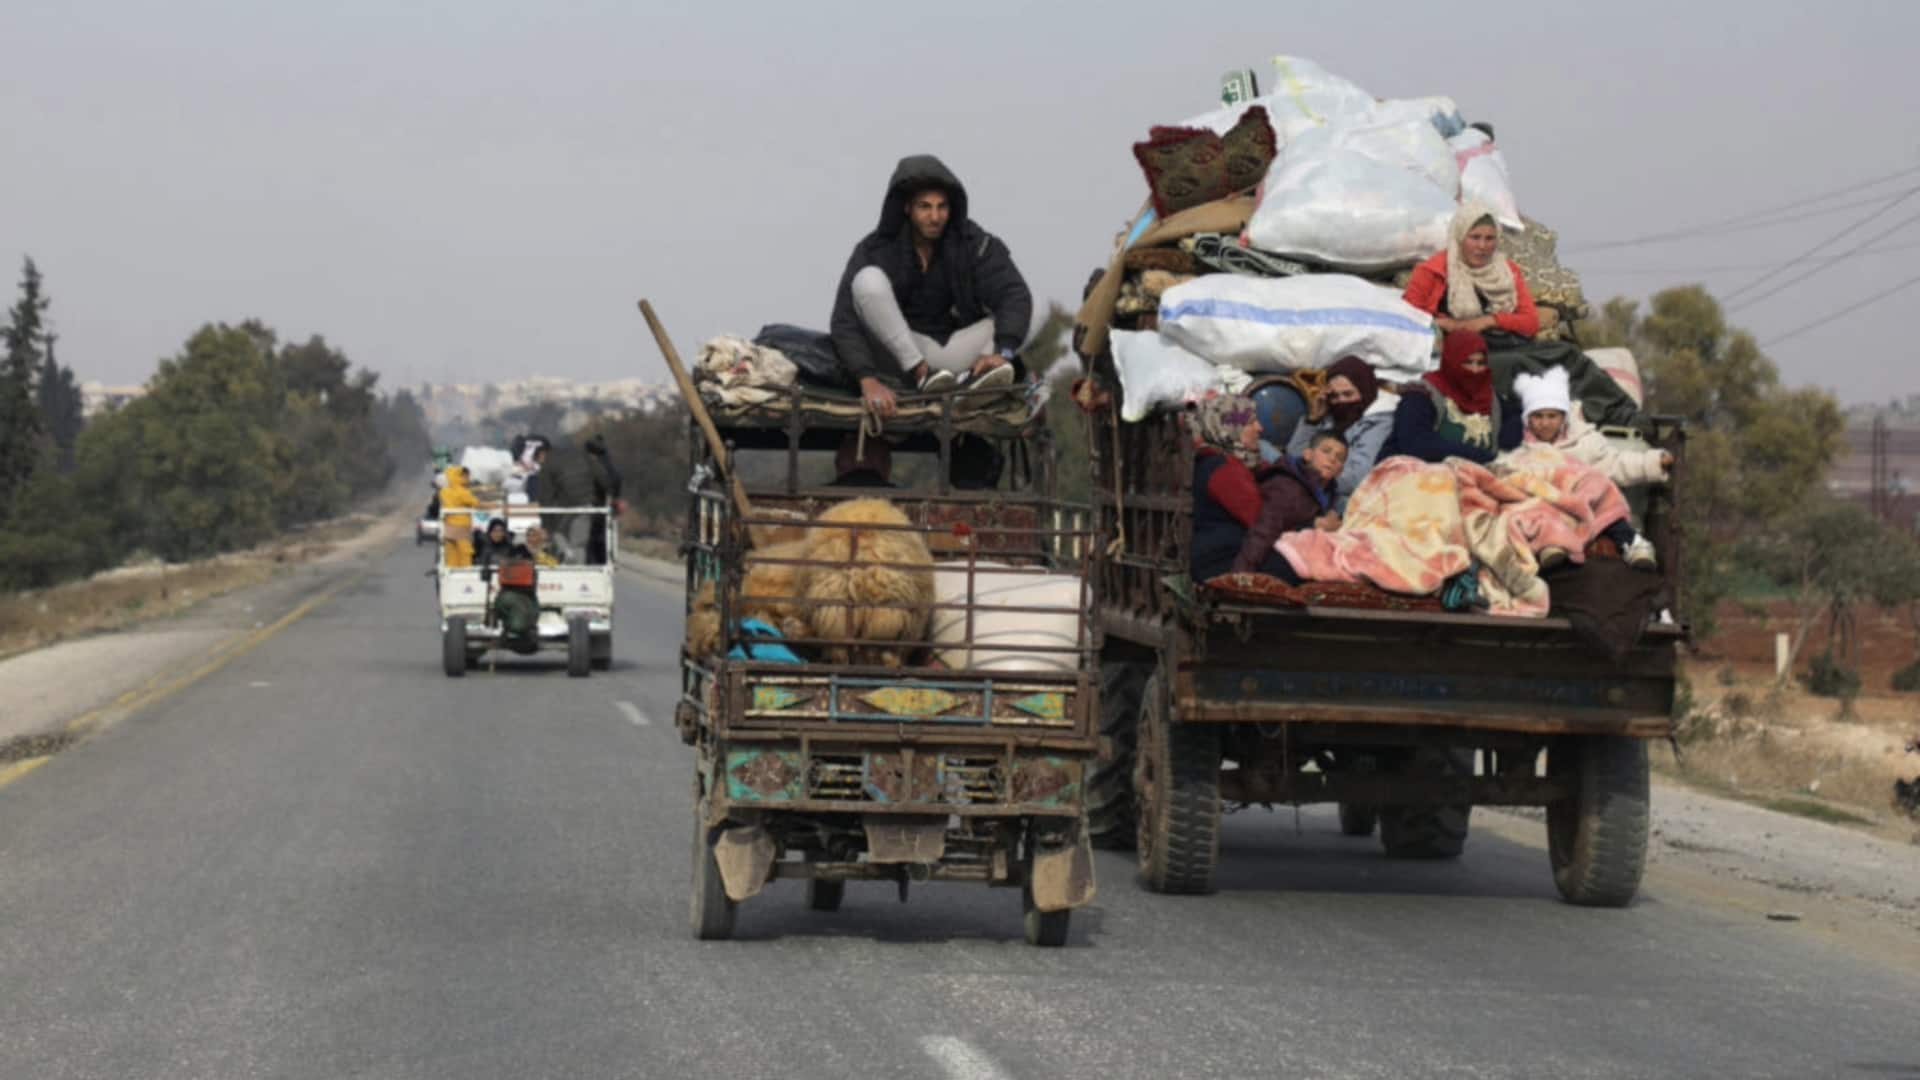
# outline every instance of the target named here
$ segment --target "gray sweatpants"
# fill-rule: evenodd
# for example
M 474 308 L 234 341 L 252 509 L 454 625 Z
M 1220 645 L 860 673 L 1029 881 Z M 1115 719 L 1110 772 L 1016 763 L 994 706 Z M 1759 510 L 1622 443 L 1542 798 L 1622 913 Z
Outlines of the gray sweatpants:
M 909 374 L 923 361 L 930 369 L 961 373 L 968 371 L 977 359 L 993 351 L 994 324 L 991 316 L 958 330 L 943 344 L 910 328 L 894 295 L 891 283 L 885 272 L 877 266 L 868 266 L 857 272 L 852 281 L 852 296 L 855 310 L 861 322 L 883 345 L 899 365 L 902 374 Z

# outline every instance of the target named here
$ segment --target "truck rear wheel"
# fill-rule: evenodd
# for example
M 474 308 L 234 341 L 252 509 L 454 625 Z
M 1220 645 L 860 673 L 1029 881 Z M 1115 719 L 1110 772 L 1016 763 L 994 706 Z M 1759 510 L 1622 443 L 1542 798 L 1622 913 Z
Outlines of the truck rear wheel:
M 1549 746 L 1548 775 L 1572 779 L 1575 789 L 1574 797 L 1547 806 L 1549 853 L 1556 886 L 1566 901 L 1583 906 L 1623 907 L 1634 899 L 1644 871 L 1649 830 L 1649 764 L 1645 740 L 1624 736 L 1565 737 Z
M 596 671 L 607 671 L 611 669 L 612 663 L 612 637 L 610 633 L 594 634 L 591 639 L 591 668 Z
M 464 676 L 468 666 L 468 657 L 466 636 L 466 618 L 462 616 L 451 616 L 447 620 L 443 633 L 443 670 L 446 677 L 455 678 Z
M 1213 872 L 1217 862 L 1222 808 L 1219 793 L 1221 752 L 1217 730 L 1176 722 L 1169 691 L 1157 671 L 1145 683 L 1139 719 L 1135 792 L 1139 801 L 1136 838 L 1141 879 L 1152 891 L 1176 894 L 1203 894 L 1213 891 Z
M 568 637 L 567 674 L 572 677 L 587 677 L 591 669 L 591 638 L 590 625 L 586 616 L 577 615 L 568 619 Z
M 1092 767 L 1085 798 L 1089 835 L 1096 846 L 1125 850 L 1136 843 L 1137 811 L 1134 784 L 1136 742 L 1142 694 L 1150 669 L 1143 664 L 1111 661 L 1101 666 L 1099 752 Z
M 1024 914 L 1024 938 L 1029 945 L 1056 948 L 1066 945 L 1070 929 L 1071 909 L 1043 911 L 1036 906 L 1030 884 L 1022 889 Z
M 1416 859 L 1456 858 L 1462 854 L 1469 830 L 1470 804 L 1383 806 L 1378 808 L 1380 839 L 1389 857 Z M 1473 755 L 1471 751 L 1423 747 L 1416 750 L 1406 769 L 1411 776 L 1471 776 L 1473 772 Z
M 718 830 L 706 827 L 703 815 L 697 808 L 692 847 L 693 878 L 690 899 L 690 915 L 692 928 L 698 940 L 723 940 L 732 938 L 738 904 L 727 896 L 712 848 Z

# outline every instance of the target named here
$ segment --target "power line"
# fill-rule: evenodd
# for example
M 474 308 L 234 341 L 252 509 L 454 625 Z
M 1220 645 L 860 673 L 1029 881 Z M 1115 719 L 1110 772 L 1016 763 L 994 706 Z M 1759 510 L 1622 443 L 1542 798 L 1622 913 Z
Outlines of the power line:
M 1770 269 L 1789 264 L 1795 260 L 1774 260 L 1770 261 L 1683 267 L 1614 267 L 1582 265 L 1581 274 L 1648 275 L 1704 275 Z M 1861 256 L 1870 256 L 1920 248 L 1920 241 L 1865 248 L 1856 253 Z M 1810 258 L 1807 262 L 1828 262 L 1843 261 L 1847 256 L 1827 255 Z
M 1822 260 L 1819 264 L 1760 293 L 1749 296 L 1745 299 L 1727 305 L 1729 311 L 1735 311 L 1751 305 L 1829 269 L 1839 262 L 1852 258 L 1876 241 L 1883 239 L 1920 220 L 1920 213 L 1909 217 L 1865 240 L 1830 260 Z
M 1764 218 L 1877 186 L 1920 171 L 1920 164 L 1887 174 L 1788 202 L 1696 225 L 1661 231 L 1623 240 L 1569 248 L 1569 252 L 1593 251 L 1690 238 L 1701 235 L 1766 227 L 1833 213 L 1849 208 L 1872 204 L 1881 200 L 1883 195 L 1779 219 L 1759 222 Z
M 1733 290 L 1723 298 L 1723 303 L 1731 301 L 1746 293 L 1808 257 L 1818 254 L 1821 250 L 1859 229 L 1909 198 L 1920 193 L 1920 185 L 1908 189 L 1886 201 L 1880 208 L 1859 219 L 1839 232 L 1828 237 L 1780 267 L 1768 272 Z
M 1772 338 L 1763 343 L 1763 347 L 1771 347 L 1786 341 L 1803 333 L 1829 323 L 1920 283 L 1920 276 L 1915 276 L 1880 292 Z

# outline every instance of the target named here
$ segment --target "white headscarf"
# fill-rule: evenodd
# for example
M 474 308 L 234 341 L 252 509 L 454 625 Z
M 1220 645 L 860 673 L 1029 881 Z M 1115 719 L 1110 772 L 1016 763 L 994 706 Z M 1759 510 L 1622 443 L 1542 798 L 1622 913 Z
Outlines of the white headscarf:
M 1497 234 L 1499 225 L 1491 210 L 1481 203 L 1464 203 L 1453 218 L 1447 255 L 1447 303 L 1449 316 L 1456 319 L 1468 319 L 1483 315 L 1513 312 L 1517 306 L 1517 291 L 1513 269 L 1497 248 L 1488 264 L 1479 268 L 1469 267 L 1462 245 L 1468 232 L 1483 221 L 1493 224 Z

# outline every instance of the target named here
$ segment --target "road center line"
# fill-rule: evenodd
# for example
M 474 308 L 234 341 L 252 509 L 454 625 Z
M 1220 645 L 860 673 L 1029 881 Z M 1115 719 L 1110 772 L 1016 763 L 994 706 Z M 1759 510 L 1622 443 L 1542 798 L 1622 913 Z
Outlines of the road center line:
M 642 710 L 635 704 L 627 701 L 619 701 L 615 703 L 619 709 L 633 725 L 643 727 L 650 725 L 650 720 Z
M 987 1056 L 962 1038 L 945 1035 L 931 1035 L 920 1038 L 921 1047 L 940 1067 L 950 1080 L 1011 1080 L 1008 1076 Z

